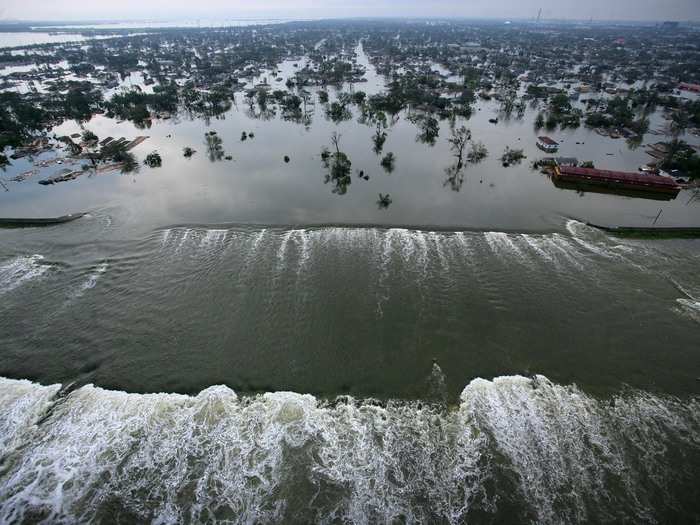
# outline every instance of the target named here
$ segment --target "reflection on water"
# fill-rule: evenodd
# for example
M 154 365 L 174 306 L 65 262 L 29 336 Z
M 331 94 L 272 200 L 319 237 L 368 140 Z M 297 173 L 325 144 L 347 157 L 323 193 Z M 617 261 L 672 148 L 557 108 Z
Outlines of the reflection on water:
M 657 203 L 626 197 L 560 190 L 530 166 L 530 161 L 542 157 L 535 144 L 537 134 L 531 124 L 537 111 L 528 108 L 523 119 L 501 120 L 496 126 L 488 122 L 501 111 L 499 102 L 479 100 L 470 120 L 438 121 L 439 131 L 426 118 L 410 118 L 408 113 L 393 115 L 363 113 L 353 101 L 360 90 L 372 94 L 385 85 L 358 44 L 356 61 L 367 69 L 368 81 L 339 89 L 329 88 L 330 100 L 324 104 L 315 89 L 281 97 L 274 92 L 253 98 L 239 92 L 234 105 L 203 120 L 184 113 L 165 120 L 155 120 L 147 131 L 137 130 L 132 123 L 97 115 L 83 126 L 101 137 L 132 137 L 148 134 L 148 139 L 132 150 L 141 163 L 146 154 L 157 149 L 163 159 L 163 168 L 124 177 L 114 172 L 82 176 L 72 181 L 41 188 L 36 181 L 57 174 L 62 167 L 56 164 L 15 184 L 9 180 L 33 170 L 29 159 L 18 159 L 0 175 L 10 191 L 0 193 L 2 216 L 51 216 L 117 205 L 128 218 L 134 233 L 173 223 L 325 224 L 330 223 L 452 226 L 501 229 L 542 230 L 553 228 L 561 215 L 578 217 L 600 224 L 650 225 L 659 211 Z M 598 167 L 633 171 L 648 160 L 642 149 L 630 150 L 625 145 L 582 127 L 557 133 L 561 155 L 593 160 Z M 700 217 L 699 207 L 683 191 L 677 200 L 664 204 L 659 226 L 697 225 Z M 333 178 L 322 160 L 322 146 L 333 147 L 329 140 L 336 133 L 350 167 L 347 176 Z M 281 63 L 271 81 L 280 88 L 306 62 L 291 59 Z M 524 150 L 529 160 L 504 170 L 498 158 L 505 145 Z M 83 132 L 75 122 L 68 122 L 53 130 L 57 136 Z M 353 116 L 350 120 L 326 118 L 334 103 Z M 455 143 L 455 132 L 465 127 L 471 134 L 469 145 Z M 393 203 L 389 208 L 376 206 L 378 195 L 390 195 Z M 415 139 L 427 130 L 436 143 Z M 325 180 L 343 181 L 331 193 Z M 660 114 L 651 114 L 652 127 L 659 127 Z M 201 150 L 201 154 L 182 155 L 185 148 Z M 53 154 L 45 152 L 37 160 L 50 160 Z M 254 83 L 262 82 L 268 75 L 253 78 Z
M 45 44 L 51 44 L 71 42 L 81 42 L 93 38 L 113 38 L 115 35 L 92 36 L 88 37 L 75 33 L 68 33 L 62 34 L 58 33 L 30 32 L 4 32 L 0 31 L 0 48 L 5 48 Z
M 596 184 L 590 184 L 565 181 L 551 176 L 552 184 L 558 188 L 575 191 L 582 197 L 587 193 L 596 193 L 610 195 L 615 195 L 632 198 L 643 199 L 648 199 L 660 201 L 670 201 L 676 199 L 678 194 L 639 190 L 627 190 L 619 188 L 607 187 Z

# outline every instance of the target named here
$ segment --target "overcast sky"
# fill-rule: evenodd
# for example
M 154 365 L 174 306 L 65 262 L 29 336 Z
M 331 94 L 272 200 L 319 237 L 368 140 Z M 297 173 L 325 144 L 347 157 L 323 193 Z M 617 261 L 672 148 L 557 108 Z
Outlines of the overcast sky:
M 0 0 L 0 19 L 47 20 L 90 20 L 101 19 L 122 20 L 145 19 L 167 21 L 178 19 L 208 19 L 246 17 L 347 17 L 370 16 L 417 16 L 511 18 L 534 18 L 541 7 L 544 18 L 611 20 L 700 20 L 700 0 L 436 0 L 217 0 Z

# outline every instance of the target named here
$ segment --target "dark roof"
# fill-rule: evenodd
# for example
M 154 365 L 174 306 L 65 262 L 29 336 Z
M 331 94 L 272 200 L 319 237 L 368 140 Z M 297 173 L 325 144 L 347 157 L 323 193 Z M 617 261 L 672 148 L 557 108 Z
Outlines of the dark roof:
M 541 136 L 537 139 L 541 142 L 547 145 L 558 145 L 558 143 L 552 139 L 546 136 Z
M 640 185 L 662 187 L 675 188 L 679 186 L 673 178 L 654 175 L 615 171 L 576 167 L 570 166 L 560 166 L 560 174 L 579 176 L 584 178 L 595 179 L 605 181 L 628 183 Z

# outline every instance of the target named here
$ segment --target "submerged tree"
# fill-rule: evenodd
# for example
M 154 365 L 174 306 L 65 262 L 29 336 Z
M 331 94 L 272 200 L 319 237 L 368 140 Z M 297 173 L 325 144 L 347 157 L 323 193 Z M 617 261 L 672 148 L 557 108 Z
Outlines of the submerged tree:
M 97 143 L 98 139 L 98 137 L 95 133 L 91 131 L 86 129 L 87 130 L 83 131 L 82 136 L 83 141 L 87 144 L 93 143 L 93 144 Z
M 460 128 L 453 129 L 451 138 L 448 140 L 455 159 L 454 163 L 444 169 L 447 176 L 444 186 L 450 185 L 453 191 L 460 191 L 464 180 L 464 152 L 467 145 L 471 138 L 471 131 L 462 125 Z
M 113 156 L 112 160 L 120 165 L 120 171 L 125 174 L 139 171 L 139 165 L 133 153 L 124 150 L 120 150 Z
M 488 150 L 482 142 L 472 142 L 471 148 L 467 156 L 468 162 L 476 164 L 480 162 L 485 159 L 488 155 Z
M 439 130 L 440 128 L 438 120 L 432 116 L 425 116 L 420 118 L 418 124 L 419 124 L 420 132 L 416 138 L 421 142 L 432 146 L 434 145 L 439 134 Z
M 389 193 L 385 195 L 379 192 L 379 199 L 377 203 L 379 209 L 387 209 L 390 205 L 392 202 L 392 200 Z
M 222 140 L 218 135 L 216 131 L 211 131 L 205 134 L 205 141 L 207 148 L 208 157 L 211 162 L 219 161 L 223 159 L 224 155 Z
M 153 151 L 147 155 L 144 161 L 144 164 L 152 168 L 156 167 L 160 167 L 162 164 L 162 159 L 160 155 L 157 151 Z
M 535 131 L 536 130 L 540 130 L 545 124 L 545 120 L 543 112 L 539 112 L 534 122 Z
M 666 154 L 659 164 L 660 168 L 666 171 L 678 170 L 686 174 L 691 178 L 700 179 L 700 155 L 697 154 L 694 148 L 683 140 L 674 139 L 666 144 Z
M 343 121 L 349 120 L 352 118 L 352 114 L 345 104 L 338 102 L 332 102 L 326 109 L 326 118 L 333 121 L 336 124 Z
M 506 146 L 505 150 L 501 158 L 502 163 L 504 167 L 508 167 L 511 165 L 519 164 L 526 157 L 522 149 L 511 149 L 510 147 Z
M 331 152 L 324 147 L 321 154 L 322 163 L 327 172 L 324 178 L 324 183 L 332 183 L 334 186 L 332 192 L 341 195 L 345 194 L 349 185 L 351 184 L 351 171 L 352 163 L 346 154 L 340 150 L 340 135 L 334 132 L 331 137 L 331 141 L 335 151 Z
M 375 132 L 372 137 L 373 145 L 373 150 L 375 154 L 379 155 L 382 151 L 387 138 L 387 133 L 381 128 L 379 123 Z
M 384 170 L 388 173 L 392 173 L 395 168 L 395 156 L 393 152 L 388 152 L 381 160 L 380 164 Z
M 685 132 L 690 124 L 689 116 L 684 110 L 679 110 L 674 112 L 671 116 L 670 129 L 672 136 L 676 139 Z

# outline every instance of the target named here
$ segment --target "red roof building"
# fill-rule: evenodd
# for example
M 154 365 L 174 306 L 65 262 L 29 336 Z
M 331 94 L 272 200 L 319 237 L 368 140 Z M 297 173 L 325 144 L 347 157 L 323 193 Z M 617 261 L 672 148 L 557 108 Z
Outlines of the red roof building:
M 552 139 L 546 136 L 538 136 L 537 146 L 541 149 L 547 152 L 553 152 L 558 150 L 559 144 Z
M 555 168 L 554 176 L 564 181 L 607 186 L 633 190 L 661 192 L 677 194 L 681 188 L 674 179 L 657 175 L 623 172 L 566 166 L 560 166 Z
M 693 92 L 700 93 L 700 84 L 698 84 L 686 83 L 684 82 L 679 84 L 679 89 Z

